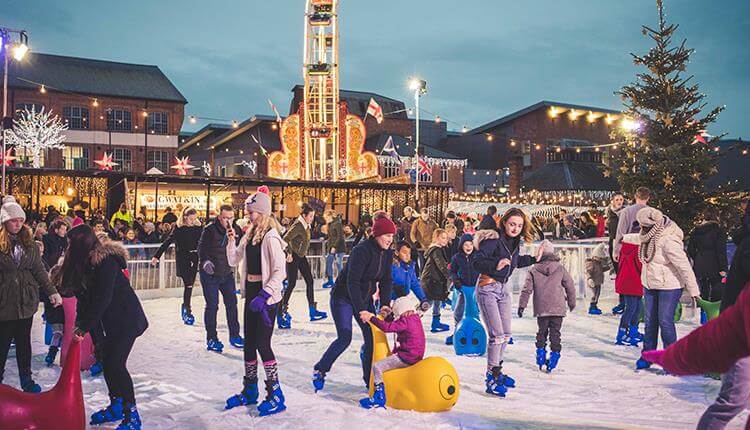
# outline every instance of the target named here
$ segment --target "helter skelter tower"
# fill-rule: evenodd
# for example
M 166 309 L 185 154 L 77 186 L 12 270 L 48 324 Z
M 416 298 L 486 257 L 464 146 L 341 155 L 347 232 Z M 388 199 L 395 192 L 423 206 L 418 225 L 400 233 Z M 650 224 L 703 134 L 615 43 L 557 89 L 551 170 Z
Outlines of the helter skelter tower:
M 280 129 L 281 151 L 270 153 L 268 161 L 269 176 L 282 179 L 334 181 L 353 181 L 378 177 L 378 162 L 374 153 L 363 151 L 366 134 L 365 124 L 361 118 L 348 114 L 346 103 L 339 99 L 338 27 L 337 0 L 306 0 L 304 59 L 303 67 L 304 87 L 304 96 L 297 113 L 289 116 L 283 120 Z

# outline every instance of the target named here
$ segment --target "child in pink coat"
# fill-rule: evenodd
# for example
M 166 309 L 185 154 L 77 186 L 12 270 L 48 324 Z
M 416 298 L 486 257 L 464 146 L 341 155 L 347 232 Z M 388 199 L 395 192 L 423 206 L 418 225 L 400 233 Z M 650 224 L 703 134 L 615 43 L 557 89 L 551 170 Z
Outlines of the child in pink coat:
M 393 303 L 392 313 L 384 320 L 378 319 L 372 312 L 362 317 L 385 333 L 397 333 L 396 342 L 392 351 L 393 354 L 373 364 L 372 368 L 375 391 L 372 397 L 365 398 L 360 400 L 361 406 L 368 409 L 376 407 L 384 407 L 386 403 L 383 379 L 383 373 L 389 370 L 404 368 L 417 363 L 423 359 L 425 351 L 425 336 L 420 315 L 416 312 L 417 304 L 408 296 L 397 298 Z

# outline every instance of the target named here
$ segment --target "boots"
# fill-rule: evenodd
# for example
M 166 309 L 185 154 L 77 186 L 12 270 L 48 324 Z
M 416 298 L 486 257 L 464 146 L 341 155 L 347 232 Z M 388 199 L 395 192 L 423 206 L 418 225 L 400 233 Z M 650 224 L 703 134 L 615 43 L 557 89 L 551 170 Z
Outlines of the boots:
M 335 283 L 333 279 L 333 277 L 329 276 L 327 280 L 323 285 L 322 288 L 327 289 L 327 288 L 331 288 L 333 287 Z
M 536 351 L 536 363 L 541 371 L 543 369 L 542 368 L 545 364 L 547 361 L 546 353 L 547 353 L 545 348 L 537 348 Z
M 623 345 L 630 344 L 631 340 L 628 334 L 628 329 L 620 327 L 618 331 L 616 338 L 616 345 Z
M 325 376 L 326 376 L 325 372 L 319 371 L 320 370 L 315 370 L 313 375 L 313 379 L 312 382 L 316 393 L 324 388 L 325 380 Z
M 106 423 L 119 421 L 124 418 L 124 412 L 123 399 L 119 397 L 111 398 L 110 404 L 105 408 L 98 411 L 91 415 L 90 420 L 90 425 L 96 425 Z
M 614 315 L 618 315 L 623 313 L 624 311 L 624 306 L 621 304 L 619 304 L 614 307 L 613 306 L 612 312 Z
M 503 384 L 497 380 L 497 376 L 494 376 L 496 372 L 499 377 L 500 375 L 499 370 L 495 372 L 495 370 L 500 368 L 493 368 L 493 371 L 488 371 L 486 375 L 486 393 L 501 397 L 505 397 L 507 392 L 507 388 Z
M 103 372 L 103 364 L 99 361 L 98 361 L 91 365 L 92 366 L 88 369 L 90 370 L 90 374 L 93 378 L 99 375 Z
M 445 340 L 445 344 L 448 345 L 453 345 L 454 342 L 453 335 L 449 335 Z
M 230 337 L 230 343 L 233 347 L 238 348 L 244 348 L 244 340 L 241 336 L 238 336 L 234 337 Z
M 291 317 L 288 311 L 288 307 L 286 306 L 280 305 L 279 310 L 277 316 L 277 324 L 279 329 L 291 329 Z
M 314 302 L 309 308 L 310 321 L 316 321 L 320 320 L 325 319 L 327 318 L 327 314 L 326 312 L 318 311 L 317 308 L 317 302 Z
M 554 351 L 550 353 L 550 356 L 547 362 L 547 372 L 549 373 L 554 369 L 557 367 L 558 362 L 560 358 L 560 352 L 559 352 Z
M 219 353 L 222 353 L 223 349 L 224 346 L 222 342 L 217 339 L 209 339 L 207 342 L 207 350 Z
M 48 366 L 52 366 L 54 363 L 59 349 L 56 345 L 51 345 L 45 358 L 45 362 L 46 362 Z
M 195 318 L 191 311 L 190 307 L 182 303 L 181 308 L 181 317 L 185 325 L 193 325 L 195 321 Z
M 598 308 L 597 304 L 591 303 L 589 308 L 588 313 L 591 315 L 601 315 L 602 313 L 602 311 Z
M 259 395 L 257 378 L 252 379 L 245 377 L 243 381 L 244 385 L 242 392 L 227 399 L 225 409 L 226 410 L 239 406 L 253 405 L 257 404 Z
M 267 397 L 258 407 L 260 417 L 275 414 L 284 411 L 286 408 L 285 403 L 285 399 L 279 384 L 278 381 L 265 381 L 266 385 Z
M 386 399 L 385 395 L 384 386 L 383 382 L 375 385 L 375 389 L 372 397 L 367 397 L 360 400 L 359 402 L 361 406 L 366 409 L 370 409 L 380 407 L 385 408 Z
M 637 330 L 637 326 L 630 326 L 628 332 L 628 336 L 630 339 L 630 345 L 633 346 L 638 346 L 638 343 L 642 341 L 642 336 L 638 336 L 640 335 Z
M 136 407 L 134 404 L 128 404 L 125 408 L 124 417 L 120 425 L 115 430 L 140 430 L 142 425 L 140 417 Z
M 636 363 L 636 369 L 639 370 L 647 369 L 651 367 L 651 363 L 642 358 L 639 358 Z
M 32 378 L 31 374 L 24 374 L 20 376 L 21 387 L 24 392 L 31 393 L 41 393 L 41 388 Z
M 450 327 L 446 324 L 442 324 L 440 321 L 440 316 L 433 316 L 431 328 L 431 332 L 435 333 L 437 332 L 441 332 L 448 331 Z

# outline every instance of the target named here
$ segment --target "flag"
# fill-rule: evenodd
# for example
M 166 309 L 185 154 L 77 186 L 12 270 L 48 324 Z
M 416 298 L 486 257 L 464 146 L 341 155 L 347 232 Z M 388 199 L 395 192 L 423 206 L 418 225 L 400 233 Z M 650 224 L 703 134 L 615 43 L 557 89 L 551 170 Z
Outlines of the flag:
M 251 134 L 252 139 L 253 139 L 258 146 L 262 156 L 267 157 L 268 155 L 267 150 L 266 150 L 255 136 Z
M 384 153 L 389 155 L 395 158 L 400 164 L 402 161 L 401 159 L 395 148 L 393 141 L 392 136 L 389 136 L 386 142 L 381 151 L 381 154 Z
M 432 172 L 431 166 L 426 163 L 423 159 L 419 159 L 419 171 L 421 175 L 431 174 Z
M 276 107 L 269 98 L 268 101 L 268 102 L 271 108 L 275 114 L 276 116 L 276 121 L 280 123 L 282 122 L 281 116 L 280 116 L 279 112 Z
M 382 123 L 384 118 L 382 109 L 380 105 L 371 97 L 367 110 L 366 115 L 370 115 L 374 117 L 378 124 Z

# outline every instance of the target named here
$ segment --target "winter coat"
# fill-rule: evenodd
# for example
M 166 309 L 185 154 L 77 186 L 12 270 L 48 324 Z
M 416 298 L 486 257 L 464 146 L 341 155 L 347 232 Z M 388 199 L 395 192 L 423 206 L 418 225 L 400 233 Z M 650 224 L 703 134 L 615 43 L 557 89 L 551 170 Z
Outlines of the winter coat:
M 85 332 L 103 329 L 105 336 L 132 337 L 138 337 L 147 329 L 148 325 L 147 319 L 140 302 L 131 286 L 127 269 L 127 262 L 128 252 L 122 245 L 116 242 L 108 242 L 97 247 L 90 255 L 90 265 L 83 279 L 84 285 L 76 290 L 77 304 L 76 326 Z
M 411 247 L 414 248 L 414 243 L 411 237 L 412 224 L 416 221 L 416 217 L 404 217 L 400 220 L 399 227 L 399 231 L 400 239 L 405 241 L 410 244 Z
M 202 232 L 198 242 L 199 268 L 202 271 L 205 261 L 211 261 L 214 265 L 214 272 L 212 276 L 219 277 L 225 277 L 232 274 L 232 269 L 228 262 L 226 252 L 228 236 L 226 230 L 218 219 L 216 219 L 205 227 Z M 235 238 L 241 237 L 242 233 L 238 228 L 232 226 L 235 230 Z
M 422 288 L 426 293 L 428 299 L 442 301 L 448 299 L 448 282 L 450 275 L 448 268 L 448 261 L 445 254 L 445 248 L 433 245 L 425 251 L 425 264 L 421 274 L 421 279 L 420 281 Z
M 585 232 L 574 225 L 566 226 L 562 225 L 560 228 L 560 234 L 559 239 L 566 240 L 578 240 L 586 238 L 587 236 L 586 232 Z
M 168 212 L 164 214 L 162 219 L 162 223 L 176 223 L 178 220 L 177 216 L 172 212 Z
M 540 262 L 536 263 L 529 271 L 519 299 L 519 308 L 527 308 L 529 297 L 533 293 L 534 317 L 558 316 L 566 316 L 566 306 L 571 312 L 575 308 L 576 300 L 575 284 L 569 273 L 560 262 L 560 258 L 553 254 L 545 254 Z
M 474 237 L 474 246 L 477 256 L 473 266 L 479 273 L 502 283 L 507 283 L 515 268 L 521 268 L 529 266 L 536 263 L 536 257 L 529 255 L 520 255 L 520 238 L 508 238 L 504 232 L 499 233 L 494 230 L 478 230 Z M 496 269 L 499 261 L 503 259 L 509 259 L 512 263 L 499 271 Z
M 592 286 L 601 286 L 604 282 L 604 274 L 612 268 L 612 265 L 608 253 L 608 246 L 604 243 L 600 243 L 594 250 L 591 258 L 586 259 L 585 266 L 587 277 L 587 282 Z
M 702 224 L 694 229 L 690 236 L 687 252 L 690 257 L 693 261 L 693 269 L 697 278 L 720 278 L 719 272 L 726 272 L 728 267 L 726 248 L 727 236 L 724 230 L 720 227 L 718 223 L 712 221 Z
M 460 237 L 456 237 L 455 239 L 449 241 L 447 245 L 444 249 L 445 249 L 445 255 L 447 260 L 450 261 L 454 255 L 461 251 L 460 250 L 461 245 L 460 242 Z
M 370 322 L 382 331 L 386 333 L 397 333 L 396 342 L 392 352 L 398 356 L 404 363 L 412 365 L 423 359 L 425 351 L 426 341 L 421 319 L 417 313 L 412 313 L 409 315 L 403 315 L 399 318 L 393 321 L 388 322 L 375 317 L 370 318 Z
M 110 220 L 110 225 L 113 229 L 115 225 L 115 221 L 119 219 L 120 220 L 125 222 L 127 226 L 131 226 L 133 225 L 133 221 L 132 216 L 129 211 L 123 214 L 121 211 L 117 210 L 112 216 Z
M 155 244 L 161 242 L 161 237 L 159 233 L 153 230 L 151 233 L 146 233 L 145 231 L 141 231 L 138 235 L 140 242 L 144 244 Z
M 699 290 L 695 276 L 684 249 L 683 242 L 683 232 L 676 223 L 672 222 L 664 228 L 660 237 L 651 240 L 657 240 L 654 258 L 650 263 L 642 262 L 642 268 L 641 281 L 645 288 L 652 290 L 672 290 L 686 287 L 691 296 L 699 296 Z
M 741 242 L 736 250 L 728 273 L 726 282 L 722 296 L 721 311 L 724 311 L 735 303 L 743 288 L 750 283 L 750 240 L 746 240 Z
M 606 216 L 606 226 L 608 237 L 612 240 L 614 240 L 616 236 L 619 218 L 619 214 L 620 214 L 624 207 L 622 206 L 616 211 L 610 206 L 607 207 Z
M 474 267 L 474 263 L 477 258 L 477 252 L 473 251 L 471 254 L 467 254 L 462 250 L 461 250 L 451 258 L 450 269 L 451 277 L 454 287 L 459 288 L 463 286 L 475 286 L 479 275 L 479 272 Z
M 736 304 L 730 307 L 716 318 L 701 326 L 666 349 L 663 357 L 663 368 L 671 374 L 682 375 L 702 374 L 708 372 L 724 373 L 739 359 L 750 355 L 750 285 L 746 285 L 739 297 Z
M 10 321 L 31 318 L 36 312 L 39 306 L 39 288 L 48 296 L 58 292 L 50 282 L 37 246 L 33 244 L 28 248 L 23 248 L 23 254 L 18 265 L 13 260 L 12 255 L 0 253 L 0 321 Z
M 382 249 L 373 238 L 364 241 L 353 248 L 343 269 L 338 276 L 332 292 L 332 296 L 350 301 L 356 313 L 368 309 L 374 293 L 378 290 L 381 305 L 386 305 L 390 303 L 392 289 L 391 266 L 394 252 L 390 249 Z
M 595 218 L 597 223 L 596 228 L 596 236 L 594 237 L 605 237 L 606 222 L 603 216 L 601 215 L 600 215 Z
M 42 258 L 49 267 L 56 265 L 58 261 L 64 254 L 67 248 L 68 242 L 66 237 L 61 237 L 57 234 L 53 232 L 49 232 L 42 237 L 42 241 L 44 245 L 44 250 L 42 256 Z
M 421 287 L 419 279 L 416 273 L 416 267 L 415 262 L 405 263 L 397 260 L 392 266 L 392 275 L 391 273 L 393 288 L 392 299 L 394 299 L 408 295 L 410 291 L 422 302 L 426 300 L 426 296 L 423 289 Z
M 641 230 L 636 218 L 638 211 L 648 206 L 646 205 L 638 204 L 634 204 L 620 210 L 613 248 L 613 255 L 619 255 L 622 239 L 625 234 L 632 233 L 637 233 Z
M 582 239 L 591 238 L 597 237 L 597 226 L 592 224 L 582 224 L 581 227 L 581 231 L 583 232 L 583 236 Z
M 342 221 L 340 216 L 336 216 L 332 222 L 328 224 L 328 235 L 326 243 L 325 251 L 327 254 L 331 253 L 331 249 L 334 248 L 336 253 L 346 253 L 346 246 L 344 237 Z
M 141 247 L 142 243 L 136 238 L 132 240 L 126 239 L 122 241 L 123 245 L 131 245 L 132 247 L 127 249 L 130 259 L 137 260 L 142 260 L 146 258 L 146 255 L 144 251 L 143 247 Z
M 438 224 L 432 219 L 425 221 L 420 217 L 415 220 L 411 228 L 411 241 L 417 246 L 419 250 L 426 250 L 432 242 L 432 233 L 438 228 Z
M 158 259 L 163 255 L 173 242 L 175 246 L 176 268 L 176 276 L 183 277 L 197 270 L 198 258 L 198 245 L 203 229 L 200 225 L 192 226 L 183 225 L 173 229 L 153 256 Z
M 284 236 L 283 239 L 288 245 L 288 250 L 299 257 L 306 257 L 309 247 L 311 236 L 310 226 L 306 224 L 306 222 L 299 217 L 298 217 Z
M 615 290 L 618 294 L 641 297 L 643 296 L 643 286 L 641 282 L 642 265 L 638 256 L 639 246 L 639 234 L 634 233 L 624 235 L 620 256 L 617 276 L 615 282 Z
M 267 300 L 267 304 L 271 305 L 279 302 L 282 297 L 283 281 L 287 278 L 286 265 L 286 259 L 284 251 L 286 244 L 282 239 L 278 231 L 274 228 L 270 228 L 265 234 L 261 241 L 261 274 L 262 288 L 271 295 Z M 246 248 L 253 233 L 243 235 L 238 244 L 228 240 L 227 247 L 227 258 L 231 267 L 239 267 L 240 279 L 247 279 Z M 245 298 L 245 281 L 240 282 L 241 296 Z
M 498 226 L 496 221 L 493 216 L 492 216 L 485 214 L 482 218 L 477 229 L 478 230 L 498 230 Z

